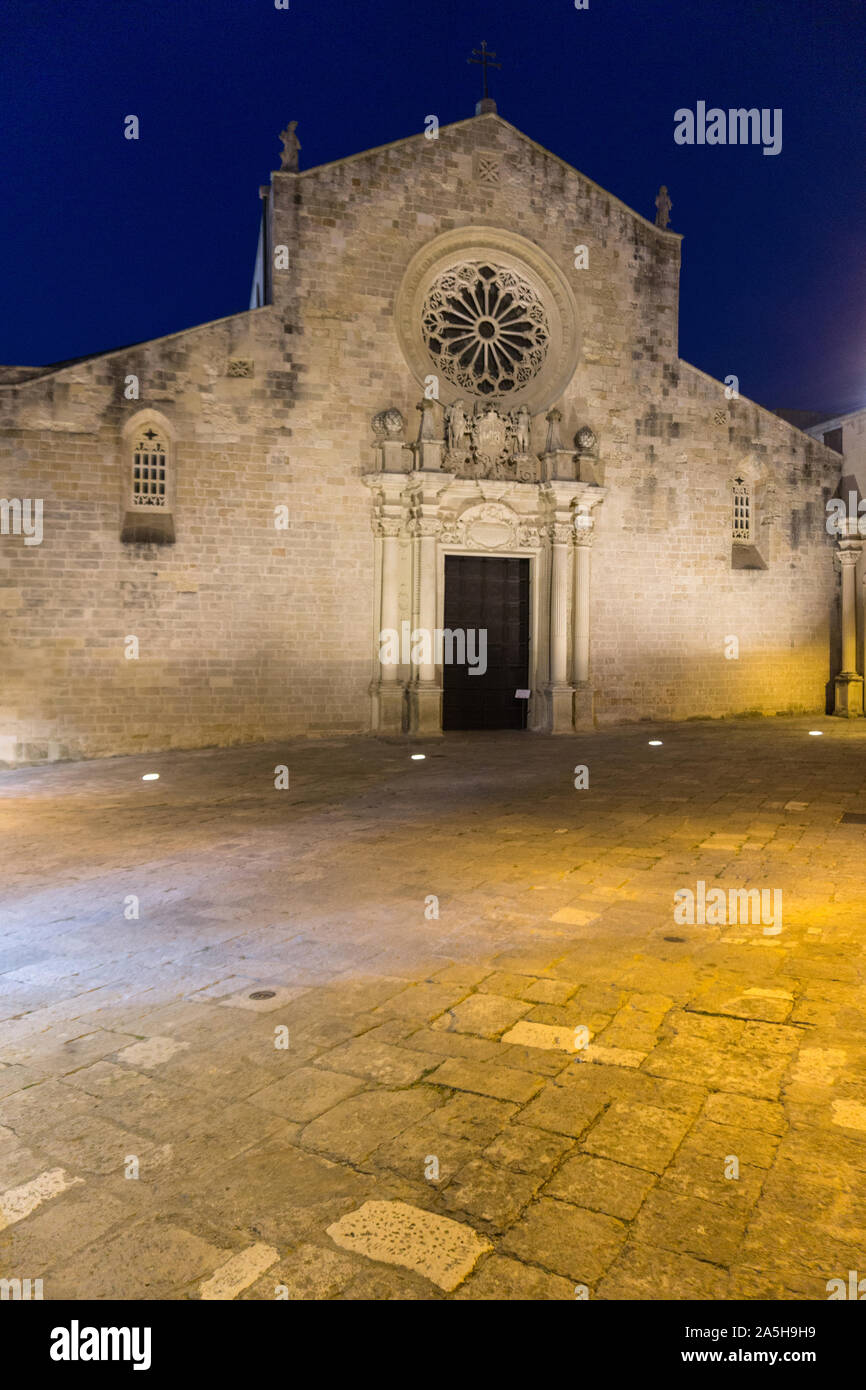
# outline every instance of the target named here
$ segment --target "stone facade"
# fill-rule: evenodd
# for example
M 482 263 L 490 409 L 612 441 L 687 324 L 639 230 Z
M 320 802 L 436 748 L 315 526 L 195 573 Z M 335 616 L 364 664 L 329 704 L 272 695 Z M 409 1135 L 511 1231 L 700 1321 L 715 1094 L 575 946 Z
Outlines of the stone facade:
M 839 483 L 839 455 L 684 363 L 676 353 L 680 238 L 640 216 L 492 113 L 312 170 L 275 172 L 265 197 L 250 311 L 165 338 L 55 368 L 0 372 L 0 494 L 9 501 L 43 500 L 43 539 L 29 546 L 9 513 L 0 542 L 0 611 L 3 615 L 0 760 L 15 762 L 380 730 L 437 731 L 441 669 L 381 669 L 376 638 L 385 612 L 401 620 L 442 615 L 442 557 L 447 551 L 529 554 L 533 560 L 532 728 L 560 730 L 628 719 L 824 710 L 827 684 L 842 660 L 833 620 L 838 587 L 824 505 Z M 457 387 L 426 364 L 414 308 L 430 274 L 471 247 L 473 266 L 487 255 L 521 271 L 543 303 L 538 373 L 487 412 L 513 424 L 502 462 L 485 464 L 447 436 Z M 158 509 L 174 537 L 142 521 L 129 484 L 134 435 L 149 425 L 167 441 L 169 494 Z M 749 498 L 749 535 L 732 542 L 732 491 L 737 479 Z M 391 439 L 370 423 L 390 407 L 410 425 Z M 724 655 L 731 635 L 740 643 L 737 660 Z

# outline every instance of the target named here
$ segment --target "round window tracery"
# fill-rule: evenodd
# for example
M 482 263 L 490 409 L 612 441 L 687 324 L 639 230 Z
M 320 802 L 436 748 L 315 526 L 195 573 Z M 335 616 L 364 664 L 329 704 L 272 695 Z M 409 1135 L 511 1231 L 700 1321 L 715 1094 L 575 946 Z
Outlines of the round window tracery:
M 425 298 L 422 313 L 422 334 L 426 347 L 436 367 L 451 383 L 474 395 L 497 397 L 519 391 L 536 377 L 544 365 L 550 341 L 550 327 L 543 302 L 531 285 L 514 271 L 487 261 L 472 261 L 450 268 L 435 279 Z

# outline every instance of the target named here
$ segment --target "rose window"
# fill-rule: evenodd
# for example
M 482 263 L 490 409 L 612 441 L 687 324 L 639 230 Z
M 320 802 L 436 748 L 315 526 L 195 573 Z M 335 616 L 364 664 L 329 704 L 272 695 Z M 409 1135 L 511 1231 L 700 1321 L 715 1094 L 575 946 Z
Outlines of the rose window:
M 501 396 L 521 389 L 539 373 L 546 358 L 550 336 L 544 305 L 536 291 L 515 272 L 486 262 L 472 262 L 449 270 L 438 277 L 426 296 L 422 313 L 423 340 L 438 370 L 453 384 L 474 395 Z

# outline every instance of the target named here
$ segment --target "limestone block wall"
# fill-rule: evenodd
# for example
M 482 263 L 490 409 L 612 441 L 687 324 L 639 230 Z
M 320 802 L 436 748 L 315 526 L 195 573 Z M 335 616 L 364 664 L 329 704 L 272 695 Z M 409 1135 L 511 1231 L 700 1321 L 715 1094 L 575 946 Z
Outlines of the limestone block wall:
M 0 536 L 0 761 L 29 761 L 230 743 L 296 734 L 348 732 L 365 727 L 369 657 L 367 592 L 373 581 L 367 489 L 340 470 L 326 437 L 296 451 L 289 423 L 297 373 L 292 344 L 272 310 L 263 309 L 51 373 L 21 385 L 0 387 L 0 495 L 44 501 L 43 544 L 27 547 L 22 536 Z M 121 543 L 122 484 L 130 463 L 122 448 L 123 424 L 144 407 L 155 407 L 171 426 L 174 445 L 176 542 L 171 545 Z M 252 378 L 227 377 L 227 363 L 236 357 L 253 361 Z M 140 400 L 124 400 L 124 384 L 131 372 L 140 380 Z M 288 506 L 288 529 L 276 531 L 274 508 Z M 125 659 L 126 637 L 139 640 L 139 659 Z
M 508 228 L 541 248 L 570 280 L 582 340 L 577 369 L 560 402 L 564 440 L 586 423 L 598 434 L 608 496 L 597 512 L 592 598 L 592 672 L 598 720 L 820 708 L 830 669 L 830 619 L 836 588 L 822 504 L 838 475 L 838 456 L 746 401 L 725 403 L 722 388 L 676 358 L 680 238 L 657 229 L 494 115 L 459 124 L 297 175 L 275 173 L 269 217 L 273 244 L 288 247 L 288 266 L 273 273 L 274 304 L 146 344 L 34 375 L 19 367 L 0 377 L 0 497 L 44 499 L 44 539 L 30 548 L 20 536 L 0 535 L 0 762 L 36 761 L 369 729 L 374 563 L 370 492 L 360 480 L 372 463 L 370 418 L 385 406 L 397 405 L 415 432 L 421 387 L 404 360 L 395 326 L 395 296 L 413 254 L 439 234 L 469 225 Z M 125 425 L 145 407 L 158 410 L 171 429 L 177 482 L 173 546 L 120 542 Z M 731 570 L 729 478 L 744 463 L 776 485 L 768 570 Z M 723 638 L 739 636 L 740 660 L 724 660 Z M 533 419 L 533 449 L 544 448 L 545 421 Z M 228 375 L 234 359 L 251 361 L 251 376 Z M 274 529 L 274 508 L 288 507 L 288 530 Z M 128 375 L 139 377 L 140 399 L 124 398 Z M 139 638 L 139 660 L 124 658 L 128 636 Z M 578 245 L 588 247 L 588 267 L 573 266 Z
M 664 419 L 649 400 L 611 445 L 604 476 L 609 492 L 598 519 L 593 558 L 592 633 L 596 714 L 600 720 L 823 711 L 834 656 L 833 619 L 838 602 L 832 540 L 825 530 L 825 504 L 838 482 L 838 461 L 828 450 L 745 399 L 725 401 L 722 386 L 683 363 L 665 401 Z M 757 487 L 756 541 L 767 569 L 732 568 L 730 479 L 742 473 L 772 481 L 773 492 Z M 738 639 L 738 659 L 724 656 L 729 637 Z

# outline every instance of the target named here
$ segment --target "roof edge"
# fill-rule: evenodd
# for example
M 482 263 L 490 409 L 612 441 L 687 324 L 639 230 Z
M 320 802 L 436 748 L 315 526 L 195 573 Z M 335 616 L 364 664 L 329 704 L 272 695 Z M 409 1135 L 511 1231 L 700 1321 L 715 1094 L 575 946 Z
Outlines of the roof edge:
M 198 332 L 249 315 L 259 314 L 266 310 L 272 309 L 273 305 L 265 305 L 240 311 L 234 314 L 211 320 L 150 339 L 68 360 L 62 364 L 50 365 L 43 369 L 35 369 L 40 373 L 17 382 L 5 382 L 0 379 L 0 389 L 20 388 L 58 374 L 84 364 L 107 358 L 115 357 L 157 344 L 164 343 L 187 334 Z
M 554 160 L 570 172 L 578 175 L 592 187 L 660 236 L 681 242 L 684 234 L 661 228 L 559 155 L 548 149 L 498 113 L 488 112 L 441 126 L 440 130 L 455 130 L 478 121 L 497 121 L 531 145 L 542 154 Z M 328 169 L 389 150 L 417 139 L 427 139 L 423 130 L 369 149 L 353 153 L 298 172 L 274 170 L 271 177 L 287 176 L 294 179 L 303 179 Z

